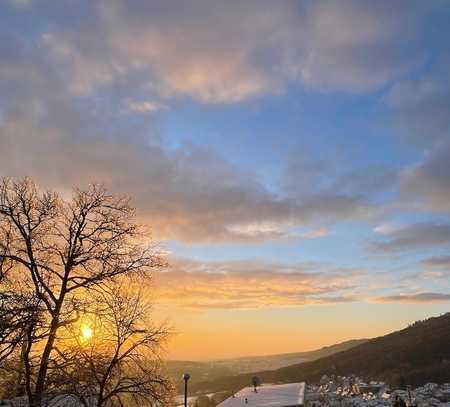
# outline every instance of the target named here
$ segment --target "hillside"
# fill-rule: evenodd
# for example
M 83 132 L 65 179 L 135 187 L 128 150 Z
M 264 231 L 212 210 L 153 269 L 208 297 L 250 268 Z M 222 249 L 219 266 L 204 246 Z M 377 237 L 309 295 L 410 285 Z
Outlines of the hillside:
M 311 361 L 349 349 L 367 341 L 367 339 L 358 339 L 356 340 L 351 340 L 318 349 L 313 351 L 289 353 L 263 356 L 244 357 L 228 359 L 213 360 L 205 362 L 168 360 L 166 363 L 166 370 L 169 375 L 181 390 L 183 384 L 180 378 L 184 372 L 189 372 L 192 378 L 190 384 L 195 385 L 207 381 L 219 380 L 225 376 L 231 376 L 263 370 L 273 370 L 307 361 Z
M 315 360 L 339 352 L 350 349 L 367 341 L 367 339 L 357 339 L 355 340 L 351 340 L 329 346 L 323 347 L 317 350 L 302 352 L 288 353 L 262 356 L 244 357 L 211 361 L 216 366 L 222 366 L 237 373 L 247 373 L 262 370 L 274 370 L 291 365 Z
M 256 374 L 265 382 L 276 383 L 302 381 L 317 382 L 323 374 L 349 375 L 354 374 L 371 379 L 383 380 L 394 385 L 405 384 L 418 385 L 427 381 L 450 381 L 450 312 L 441 316 L 414 323 L 409 327 L 384 336 L 372 339 L 353 348 L 312 361 L 293 365 L 275 370 L 268 370 L 234 376 L 223 377 L 192 386 L 192 391 L 206 391 L 235 390 L 249 384 L 252 376 Z

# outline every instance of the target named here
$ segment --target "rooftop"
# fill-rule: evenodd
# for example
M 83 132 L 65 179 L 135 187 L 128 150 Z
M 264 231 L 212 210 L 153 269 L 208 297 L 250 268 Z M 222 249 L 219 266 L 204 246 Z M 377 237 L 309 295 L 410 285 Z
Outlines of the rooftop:
M 252 407 L 256 406 L 261 407 L 291 407 L 304 405 L 305 383 L 293 383 L 278 385 L 266 385 L 258 386 L 256 394 L 253 387 L 248 387 L 244 388 L 234 395 L 236 397 L 230 397 L 216 407 Z

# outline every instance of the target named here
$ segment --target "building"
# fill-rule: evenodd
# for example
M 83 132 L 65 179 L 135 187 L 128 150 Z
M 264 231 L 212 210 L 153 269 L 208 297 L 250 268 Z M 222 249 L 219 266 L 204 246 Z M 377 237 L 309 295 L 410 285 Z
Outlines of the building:
M 272 385 L 262 385 L 257 388 L 257 392 L 254 391 L 254 387 L 248 387 L 244 388 L 234 395 L 228 398 L 218 405 L 217 407 L 296 407 L 303 407 L 305 398 L 305 383 L 288 383 L 290 384 Z

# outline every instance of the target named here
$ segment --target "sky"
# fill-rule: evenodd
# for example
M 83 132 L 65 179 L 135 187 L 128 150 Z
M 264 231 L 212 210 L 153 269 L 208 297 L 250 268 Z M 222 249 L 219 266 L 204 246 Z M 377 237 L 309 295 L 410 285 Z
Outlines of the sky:
M 148 225 L 157 244 L 168 257 L 169 266 L 155 273 L 149 293 L 154 303 L 155 318 L 168 319 L 177 333 L 167 347 L 169 358 L 197 360 L 311 350 L 349 339 L 373 337 L 401 328 L 414 321 L 450 311 L 450 301 L 450 3 L 446 1 L 206 0 L 2 0 L 0 4 L 0 176 L 31 177 L 43 188 L 53 188 L 67 197 L 73 187 L 101 182 L 113 193 L 130 195 L 141 223 Z

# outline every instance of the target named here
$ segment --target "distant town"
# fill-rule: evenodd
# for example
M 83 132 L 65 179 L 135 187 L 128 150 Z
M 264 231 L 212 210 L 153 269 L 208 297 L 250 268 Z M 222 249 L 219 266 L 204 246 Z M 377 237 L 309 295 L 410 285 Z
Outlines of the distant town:
M 428 383 L 422 386 L 414 388 L 408 386 L 404 389 L 392 388 L 384 382 L 374 381 L 367 382 L 356 376 L 330 376 L 324 375 L 318 384 L 295 383 L 275 385 L 269 384 L 262 384 L 258 387 L 248 386 L 235 393 L 230 395 L 220 402 L 217 407 L 261 406 L 274 407 L 388 407 L 392 406 L 421 407 L 450 407 L 450 383 L 439 384 L 435 383 Z M 202 407 L 212 406 L 217 399 L 224 398 L 224 392 L 197 397 L 190 397 L 188 401 L 189 406 Z M 183 396 L 177 398 L 179 406 L 183 406 Z

